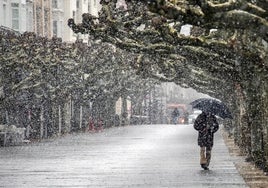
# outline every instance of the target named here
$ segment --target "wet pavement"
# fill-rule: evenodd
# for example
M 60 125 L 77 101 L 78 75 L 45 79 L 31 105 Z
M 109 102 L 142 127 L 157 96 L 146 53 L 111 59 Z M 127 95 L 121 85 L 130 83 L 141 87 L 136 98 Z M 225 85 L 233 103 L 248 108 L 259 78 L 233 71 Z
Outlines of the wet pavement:
M 191 125 L 141 125 L 106 129 L 102 132 L 96 133 L 81 133 L 72 135 L 68 135 L 60 138 L 47 140 L 40 143 L 33 143 L 28 145 L 12 147 L 4 147 L 0 148 L 0 187 L 8 188 L 35 187 L 64 187 L 125 188 L 129 187 L 134 188 L 156 188 L 160 187 L 171 188 L 197 188 L 201 187 L 208 188 L 242 188 L 247 187 L 243 179 L 239 174 L 234 165 L 234 159 L 230 156 L 219 131 L 215 134 L 215 142 L 213 150 L 211 163 L 209 171 L 205 171 L 200 168 L 199 161 L 199 148 L 197 145 L 197 133 Z

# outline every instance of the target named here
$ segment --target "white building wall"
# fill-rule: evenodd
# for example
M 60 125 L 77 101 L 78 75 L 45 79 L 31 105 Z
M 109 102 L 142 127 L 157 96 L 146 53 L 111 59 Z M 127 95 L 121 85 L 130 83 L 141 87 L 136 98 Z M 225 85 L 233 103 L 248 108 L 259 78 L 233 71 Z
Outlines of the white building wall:
M 26 31 L 28 31 L 33 32 L 34 30 L 34 26 L 33 24 L 34 22 L 33 17 L 34 19 L 33 12 L 33 3 L 32 1 L 28 1 L 28 3 L 26 3 Z
M 98 16 L 98 11 L 100 10 L 101 6 L 99 3 L 100 0 L 64 0 L 64 12 L 63 29 L 64 33 L 63 34 L 63 41 L 70 42 L 74 42 L 78 39 L 82 39 L 86 44 L 88 41 L 88 35 L 75 34 L 68 26 L 67 23 L 69 18 L 73 18 L 76 23 L 81 23 L 82 21 L 82 14 L 87 13 L 94 14 L 92 15 Z
M 88 7 L 90 0 L 76 0 L 76 15 L 75 22 L 77 23 L 81 23 L 82 21 L 82 16 L 84 13 L 88 13 L 89 11 L 89 5 Z M 77 34 L 77 39 L 79 39 L 83 40 L 84 43 L 87 43 L 88 41 L 88 35 L 85 35 Z
M 63 26 L 64 22 L 64 6 L 65 0 L 52 0 L 52 32 L 53 36 L 61 38 L 63 38 L 64 30 Z
M 75 21 L 76 15 L 76 0 L 64 0 L 64 6 L 63 4 L 64 10 L 63 27 L 63 41 L 70 42 L 74 42 L 76 40 L 76 36 L 73 32 L 68 26 L 67 23 L 68 23 L 68 19 L 73 18 Z
M 95 16 L 98 16 L 98 12 L 101 8 L 101 6 L 99 2 L 101 1 L 99 0 L 89 0 L 89 13 Z
M 19 11 L 19 31 L 21 32 L 25 32 L 27 29 L 27 24 L 26 9 L 27 5 L 26 7 L 26 0 L 20 0 Z
M 27 7 L 26 0 L 0 0 L 0 25 L 3 26 L 13 29 L 22 33 L 23 31 L 24 33 L 27 29 L 27 21 L 26 17 L 27 13 Z
M 11 19 L 10 12 L 11 10 L 10 3 L 7 2 L 7 0 L 0 0 L 0 25 L 3 26 L 8 27 L 12 26 L 10 24 Z

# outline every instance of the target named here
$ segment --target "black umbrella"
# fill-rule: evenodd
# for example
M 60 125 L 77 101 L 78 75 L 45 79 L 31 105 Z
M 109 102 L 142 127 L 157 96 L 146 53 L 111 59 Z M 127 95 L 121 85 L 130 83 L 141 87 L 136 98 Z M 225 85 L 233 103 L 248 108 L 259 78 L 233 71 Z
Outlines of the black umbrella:
M 191 102 L 192 107 L 200 110 L 207 113 L 211 113 L 224 119 L 227 118 L 233 119 L 231 113 L 226 105 L 222 102 L 218 100 L 210 98 L 201 98 Z

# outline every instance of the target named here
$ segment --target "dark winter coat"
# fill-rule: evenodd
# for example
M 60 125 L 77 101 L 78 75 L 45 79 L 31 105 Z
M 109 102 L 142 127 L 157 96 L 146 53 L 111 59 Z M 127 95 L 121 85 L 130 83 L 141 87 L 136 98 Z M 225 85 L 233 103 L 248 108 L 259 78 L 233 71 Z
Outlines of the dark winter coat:
M 212 147 L 213 145 L 213 141 L 214 133 L 219 129 L 219 125 L 215 116 L 213 115 L 209 115 L 203 112 L 197 117 L 194 123 L 194 128 L 199 132 L 198 137 L 198 145 L 201 147 Z
M 179 117 L 180 114 L 178 109 L 176 107 L 172 113 L 172 117 Z

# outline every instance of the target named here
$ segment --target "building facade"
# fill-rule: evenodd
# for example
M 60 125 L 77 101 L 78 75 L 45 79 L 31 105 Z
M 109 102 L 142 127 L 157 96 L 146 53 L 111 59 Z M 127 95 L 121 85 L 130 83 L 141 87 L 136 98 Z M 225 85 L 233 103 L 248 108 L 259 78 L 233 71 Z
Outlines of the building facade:
M 25 32 L 27 29 L 27 18 L 26 20 L 27 14 L 27 7 L 26 0 L 0 0 L 0 25 L 3 26 L 7 27 L 16 31 L 23 32 Z
M 88 36 L 86 35 L 76 34 L 67 26 L 68 19 L 73 18 L 76 23 L 81 23 L 82 21 L 82 14 L 87 13 L 94 14 L 92 15 L 98 16 L 98 12 L 101 8 L 101 6 L 99 3 L 100 0 L 53 0 L 56 1 L 64 1 L 63 5 L 64 13 L 63 23 L 62 27 L 64 32 L 62 34 L 63 41 L 69 42 L 73 42 L 79 39 L 83 40 L 83 42 L 87 43 L 88 41 Z
M 82 22 L 82 13 L 90 13 L 98 17 L 98 12 L 101 7 L 98 0 L 0 0 L 0 25 L 14 30 L 22 33 L 26 31 L 35 32 L 37 35 L 50 38 L 54 36 L 61 38 L 66 42 L 73 42 L 81 38 L 84 42 L 88 42 L 88 36 L 76 34 L 68 27 L 67 23 L 69 18 L 72 18 L 78 23 Z
M 33 30 L 37 35 L 50 38 L 52 37 L 52 15 L 51 0 L 34 0 L 32 1 L 27 1 L 33 3 L 33 24 L 34 28 Z
M 56 37 L 63 38 L 64 24 L 64 0 L 52 0 L 52 35 Z

